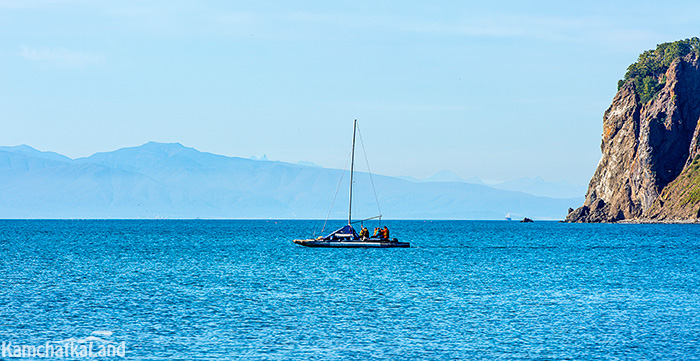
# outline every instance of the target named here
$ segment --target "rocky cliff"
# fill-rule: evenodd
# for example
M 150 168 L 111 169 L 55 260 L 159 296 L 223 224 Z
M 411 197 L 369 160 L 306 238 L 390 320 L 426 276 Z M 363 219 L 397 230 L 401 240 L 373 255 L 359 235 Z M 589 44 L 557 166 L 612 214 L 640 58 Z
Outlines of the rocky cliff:
M 694 38 L 680 42 L 660 44 L 657 49 L 643 53 L 637 63 L 631 65 L 611 105 L 603 115 L 602 157 L 591 181 L 583 206 L 569 213 L 566 220 L 570 222 L 613 222 L 623 220 L 654 221 L 700 221 L 700 123 L 700 62 L 698 58 L 698 39 Z

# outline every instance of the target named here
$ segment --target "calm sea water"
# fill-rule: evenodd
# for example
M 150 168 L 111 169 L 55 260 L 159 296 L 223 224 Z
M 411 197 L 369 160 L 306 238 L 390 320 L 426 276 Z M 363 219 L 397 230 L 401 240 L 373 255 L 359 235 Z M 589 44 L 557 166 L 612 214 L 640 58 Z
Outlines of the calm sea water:
M 314 249 L 294 245 L 291 240 L 317 233 L 323 222 L 313 221 L 0 221 L 0 341 L 39 346 L 47 341 L 86 340 L 91 336 L 125 345 L 126 357 L 132 359 L 496 359 L 700 359 L 700 225 L 609 225 L 499 222 L 407 221 L 386 222 L 396 237 L 413 243 L 411 249 Z

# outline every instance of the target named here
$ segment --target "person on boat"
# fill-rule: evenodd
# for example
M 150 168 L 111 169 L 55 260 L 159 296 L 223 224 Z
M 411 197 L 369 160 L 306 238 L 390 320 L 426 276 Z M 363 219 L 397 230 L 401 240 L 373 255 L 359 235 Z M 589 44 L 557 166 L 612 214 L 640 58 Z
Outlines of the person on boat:
M 381 237 L 382 230 L 378 227 L 377 226 L 374 230 L 374 232 L 372 238 L 376 238 Z
M 369 233 L 368 229 L 364 226 L 362 226 L 359 236 L 361 240 L 363 240 L 367 238 L 369 238 Z
M 387 227 L 385 225 L 384 227 L 381 231 L 381 238 L 387 240 L 389 239 L 389 231 Z

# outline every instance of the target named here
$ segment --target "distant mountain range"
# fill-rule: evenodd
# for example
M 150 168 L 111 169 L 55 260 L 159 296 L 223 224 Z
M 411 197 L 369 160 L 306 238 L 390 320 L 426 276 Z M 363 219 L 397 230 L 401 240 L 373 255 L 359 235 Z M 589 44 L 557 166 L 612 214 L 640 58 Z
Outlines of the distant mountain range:
M 349 176 L 343 170 L 322 168 L 309 163 L 299 164 L 231 157 L 202 152 L 177 143 L 169 144 L 150 142 L 144 145 L 95 154 L 89 157 L 74 159 L 52 152 L 43 152 L 28 146 L 0 147 L 0 218 L 159 218 L 306 219 L 347 218 Z M 564 219 L 568 208 L 582 203 L 585 191 L 574 197 L 560 198 L 539 196 L 515 190 L 548 186 L 540 179 L 490 186 L 452 176 L 447 173 L 439 174 L 429 181 L 414 181 L 393 177 L 356 173 L 353 212 L 354 218 L 370 217 L 382 213 L 386 219 L 503 219 L 508 212 L 513 218 Z M 373 182 L 376 188 L 376 198 L 372 186 Z M 381 210 L 376 206 L 378 198 Z
M 477 177 L 467 178 L 463 178 L 451 171 L 447 170 L 443 170 L 425 179 L 418 179 L 411 177 L 399 177 L 405 180 L 416 182 L 455 182 L 487 185 L 493 188 L 505 190 L 516 191 L 539 196 L 554 198 L 570 198 L 583 197 L 587 191 L 587 187 L 583 185 L 577 185 L 562 181 L 558 182 L 548 182 L 539 177 L 524 177 L 509 181 L 503 182 L 488 183 Z

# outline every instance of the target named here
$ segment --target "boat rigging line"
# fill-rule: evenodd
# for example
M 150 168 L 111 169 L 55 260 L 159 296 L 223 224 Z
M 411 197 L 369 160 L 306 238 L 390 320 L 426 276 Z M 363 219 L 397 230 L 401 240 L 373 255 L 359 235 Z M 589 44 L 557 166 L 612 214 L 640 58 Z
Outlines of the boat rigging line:
M 357 130 L 360 141 L 363 151 L 368 171 L 369 176 L 373 191 L 378 210 L 379 215 L 365 220 L 375 219 L 379 218 L 381 226 L 381 223 L 382 214 L 377 194 L 375 185 L 373 181 L 372 173 L 370 168 L 366 151 L 364 146 L 363 139 L 361 133 L 360 127 L 357 125 Z
M 346 171 L 347 169 L 348 162 L 350 161 L 351 155 L 352 154 L 348 153 L 347 159 L 339 180 L 337 188 L 332 200 L 331 205 L 328 212 L 321 231 L 320 232 L 321 236 L 322 235 L 324 231 L 335 203 L 338 194 Z M 314 233 L 314 237 L 316 235 L 315 231 Z
M 324 231 L 331 214 L 345 174 L 349 161 L 351 165 L 350 174 L 350 186 L 348 220 L 348 225 L 352 225 L 354 223 L 361 223 L 368 220 L 379 219 L 380 225 L 381 225 L 382 212 L 380 207 L 375 185 L 369 164 L 360 129 L 359 129 L 356 119 L 353 124 L 353 133 L 352 146 L 339 180 L 338 185 L 322 228 L 320 232 L 322 235 Z M 352 211 L 353 181 L 354 183 L 354 162 L 355 136 L 356 132 L 359 137 L 367 167 L 367 172 L 369 176 L 379 215 L 356 221 L 353 222 L 351 217 Z M 314 237 L 316 234 L 314 231 Z

